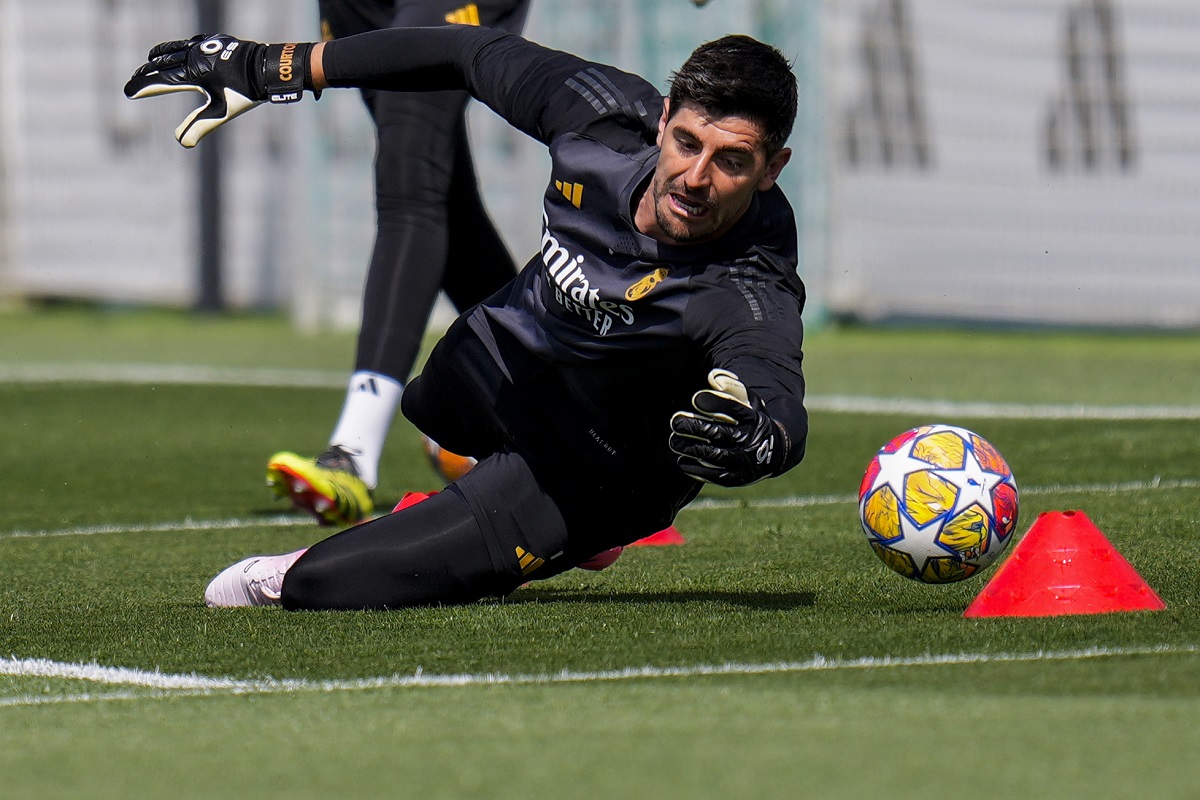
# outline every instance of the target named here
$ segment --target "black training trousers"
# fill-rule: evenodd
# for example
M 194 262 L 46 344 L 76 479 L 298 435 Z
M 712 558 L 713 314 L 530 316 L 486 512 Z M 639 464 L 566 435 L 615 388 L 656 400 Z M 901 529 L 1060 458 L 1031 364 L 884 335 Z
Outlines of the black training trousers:
M 354 370 L 377 372 L 401 382 L 408 380 L 437 294 L 442 288 L 460 311 L 476 304 L 509 281 L 516 272 L 515 263 L 487 213 L 481 197 L 468 142 L 464 111 L 469 98 L 465 91 L 403 93 L 362 90 L 362 96 L 376 126 L 378 140 L 375 173 L 377 233 L 364 287 L 361 323 Z M 319 4 L 325 35 L 340 38 L 384 27 L 410 27 L 446 24 L 446 16 L 465 6 L 456 0 L 321 0 Z M 529 0 L 485 0 L 477 3 L 480 24 L 520 33 Z

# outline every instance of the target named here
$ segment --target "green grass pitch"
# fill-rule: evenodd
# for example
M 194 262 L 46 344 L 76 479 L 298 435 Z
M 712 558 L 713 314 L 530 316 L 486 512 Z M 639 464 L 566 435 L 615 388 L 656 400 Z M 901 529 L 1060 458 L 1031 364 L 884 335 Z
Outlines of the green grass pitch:
M 336 416 L 354 344 L 351 335 L 303 337 L 279 319 L 71 309 L 0 314 L 0 792 L 11 798 L 246 797 L 694 798 L 1195 797 L 1200 793 L 1200 591 L 1200 335 L 830 328 L 812 334 L 805 350 L 813 419 L 808 457 L 793 473 L 741 490 L 708 490 L 677 521 L 686 545 L 632 549 L 605 573 L 573 571 L 500 600 L 461 607 L 339 614 L 204 609 L 200 594 L 210 576 L 244 555 L 302 547 L 323 532 L 271 500 L 262 480 L 266 457 L 276 450 L 319 451 Z M 993 573 L 942 588 L 918 585 L 886 571 L 859 531 L 853 496 L 874 449 L 910 426 L 929 422 L 959 424 L 983 434 L 1005 454 L 1021 486 L 1020 534 L 1044 511 L 1082 509 L 1167 603 L 1165 612 L 965 620 L 961 614 Z M 401 420 L 393 428 L 378 498 L 387 507 L 405 490 L 438 488 L 411 427 Z

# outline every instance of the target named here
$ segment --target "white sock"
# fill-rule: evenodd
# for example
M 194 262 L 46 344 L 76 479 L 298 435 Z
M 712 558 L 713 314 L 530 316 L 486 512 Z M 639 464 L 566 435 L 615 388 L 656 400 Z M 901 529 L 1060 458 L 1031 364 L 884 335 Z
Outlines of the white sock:
M 403 384 L 391 378 L 374 372 L 360 371 L 351 376 L 341 415 L 329 444 L 340 446 L 351 454 L 360 477 L 373 490 L 377 484 L 379 463 L 390 426 L 398 407 L 403 389 Z

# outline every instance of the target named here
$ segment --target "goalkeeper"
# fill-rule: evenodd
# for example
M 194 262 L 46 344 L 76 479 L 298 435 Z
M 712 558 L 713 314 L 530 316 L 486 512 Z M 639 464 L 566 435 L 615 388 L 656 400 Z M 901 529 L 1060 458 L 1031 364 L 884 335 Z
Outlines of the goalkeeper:
M 197 91 L 205 100 L 176 130 L 178 140 L 193 144 L 211 130 L 263 102 L 287 103 L 334 86 L 416 91 L 463 88 L 551 150 L 551 173 L 542 204 L 542 246 L 514 281 L 455 321 L 403 395 L 400 409 L 418 428 L 451 450 L 480 459 L 477 466 L 445 490 L 389 515 L 351 527 L 296 553 L 247 558 L 214 577 L 205 594 L 209 606 L 280 605 L 289 609 L 361 609 L 464 602 L 508 594 L 527 581 L 550 577 L 668 526 L 706 482 L 735 487 L 781 474 L 802 460 L 807 433 L 802 356 L 803 285 L 797 276 L 795 216 L 775 181 L 791 155 L 785 145 L 796 111 L 796 80 L 780 52 L 747 36 L 729 36 L 698 47 L 671 78 L 668 98 L 639 77 L 487 28 L 453 26 L 379 31 L 321 44 L 258 44 L 218 35 L 158 45 L 124 88 L 134 98 L 176 91 Z

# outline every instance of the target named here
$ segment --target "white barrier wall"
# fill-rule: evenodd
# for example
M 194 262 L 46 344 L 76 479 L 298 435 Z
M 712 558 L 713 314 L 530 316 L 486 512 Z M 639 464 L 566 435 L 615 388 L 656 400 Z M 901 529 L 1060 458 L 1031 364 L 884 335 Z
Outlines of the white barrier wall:
M 642 73 L 664 88 L 668 74 L 696 44 L 729 32 L 751 33 L 778 45 L 795 63 L 802 87 L 801 113 L 791 144 L 796 153 L 781 179 L 800 217 L 802 274 L 810 290 L 810 320 L 832 314 L 865 319 L 909 318 L 1104 326 L 1197 327 L 1200 321 L 1200 46 L 1200 4 L 1190 0 L 714 0 L 698 10 L 690 0 L 533 0 L 528 36 Z M 191 0 L 0 0 L 0 295 L 81 297 L 121 303 L 192 305 L 197 294 L 197 151 L 180 149 L 169 133 L 195 103 L 183 95 L 127 102 L 120 89 L 151 43 L 188 34 L 196 28 Z M 374 226 L 371 171 L 374 134 L 355 92 L 328 92 L 319 103 L 255 111 L 220 133 L 225 157 L 224 297 L 232 308 L 287 307 L 301 326 L 354 327 Z M 476 105 L 470 116 L 480 178 L 490 208 L 519 262 L 534 250 L 547 161 L 542 149 Z M 227 3 L 228 30 L 247 38 L 275 40 L 316 36 L 314 0 L 241 0 Z
M 1200 325 L 1200 4 L 1183 0 L 845 0 L 825 4 L 831 220 L 827 302 L 835 313 L 862 318 L 941 318 L 1043 324 L 1170 327 Z
M 197 151 L 183 150 L 170 133 L 197 101 L 190 95 L 131 102 L 122 97 L 123 84 L 154 42 L 190 35 L 197 27 L 191 2 L 160 3 L 155 0 L 9 0 L 0 4 L 0 117 L 4 245 L 0 253 L 0 292 L 9 295 L 84 297 L 116 302 L 190 305 L 196 297 L 197 251 Z M 288 256 L 288 248 L 266 247 L 266 235 L 288 241 L 270 210 L 289 185 L 281 163 L 298 145 L 297 134 L 264 115 L 222 133 L 229 159 L 225 198 L 227 224 L 225 291 L 234 306 L 278 303 L 278 293 L 268 273 Z M 308 2 L 230 4 L 229 23 L 253 36 L 278 39 L 316 30 L 315 13 Z

